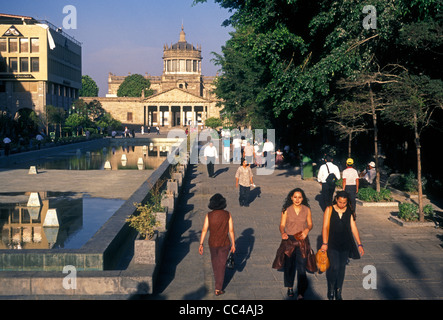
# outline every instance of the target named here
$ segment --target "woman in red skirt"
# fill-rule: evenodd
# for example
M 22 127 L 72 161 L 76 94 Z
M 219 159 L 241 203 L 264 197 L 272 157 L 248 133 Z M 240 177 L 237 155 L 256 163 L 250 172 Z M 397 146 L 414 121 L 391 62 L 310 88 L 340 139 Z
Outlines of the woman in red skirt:
M 227 211 L 223 209 L 227 207 L 226 200 L 222 195 L 218 193 L 211 197 L 210 202 L 208 206 L 212 211 L 208 213 L 205 218 L 204 225 L 202 230 L 199 248 L 199 253 L 203 255 L 203 244 L 207 231 L 210 230 L 209 240 L 208 242 L 211 255 L 211 259 L 215 281 L 215 295 L 219 296 L 224 293 L 223 286 L 227 259 L 229 252 L 235 252 L 235 238 L 233 222 L 231 214 Z

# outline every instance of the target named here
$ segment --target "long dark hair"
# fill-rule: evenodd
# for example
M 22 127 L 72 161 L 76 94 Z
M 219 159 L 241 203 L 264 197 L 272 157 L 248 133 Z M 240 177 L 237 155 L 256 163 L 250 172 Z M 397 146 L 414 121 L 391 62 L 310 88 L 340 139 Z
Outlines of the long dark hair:
M 338 191 L 335 196 L 332 203 L 333 205 L 338 203 L 337 202 L 338 198 L 346 198 L 347 200 L 347 207 L 351 212 L 351 213 L 354 218 L 355 221 L 356 219 L 356 214 L 354 210 L 353 209 L 350 196 L 349 195 L 346 191 Z
M 291 198 L 295 192 L 299 192 L 302 194 L 302 198 L 303 198 L 302 204 L 308 207 L 310 207 L 308 198 L 306 196 L 304 191 L 300 188 L 296 188 L 292 190 L 291 190 L 286 197 L 282 208 L 282 212 L 286 211 L 288 207 L 290 207 L 293 203 Z

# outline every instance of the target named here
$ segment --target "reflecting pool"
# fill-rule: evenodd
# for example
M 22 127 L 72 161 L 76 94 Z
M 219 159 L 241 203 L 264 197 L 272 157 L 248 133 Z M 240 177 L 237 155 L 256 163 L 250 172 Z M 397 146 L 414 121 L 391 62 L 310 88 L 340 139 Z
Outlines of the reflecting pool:
M 126 201 L 119 199 L 94 198 L 85 194 L 52 192 L 44 192 L 30 193 L 0 193 L 0 222 L 1 234 L 0 249 L 56 249 L 60 248 L 71 249 L 77 249 L 82 247 L 121 206 Z
M 130 145 L 112 146 L 91 150 L 72 149 L 71 151 L 66 152 L 52 156 L 42 157 L 32 164 L 39 170 L 53 169 L 58 170 L 102 170 L 106 169 L 113 170 L 149 170 L 157 168 L 167 157 L 170 145 L 157 145 L 151 144 L 149 145 Z

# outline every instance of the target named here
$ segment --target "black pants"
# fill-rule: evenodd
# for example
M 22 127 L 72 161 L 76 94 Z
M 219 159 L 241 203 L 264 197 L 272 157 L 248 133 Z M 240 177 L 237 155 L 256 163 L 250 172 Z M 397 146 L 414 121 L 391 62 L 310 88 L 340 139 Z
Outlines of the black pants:
M 284 286 L 288 288 L 292 288 L 294 286 L 294 282 L 296 273 L 297 273 L 297 293 L 303 296 L 305 293 L 308 286 L 308 282 L 306 274 L 306 258 L 302 258 L 301 252 L 298 246 L 293 252 L 291 258 L 285 255 L 284 268 Z
M 349 194 L 351 205 L 352 208 L 355 213 L 356 210 L 356 196 L 357 194 L 356 189 L 356 185 L 346 185 L 345 187 L 345 191 Z
M 328 249 L 327 252 L 328 258 L 330 262 L 330 266 L 326 272 L 326 277 L 328 282 L 328 286 L 333 290 L 337 289 L 341 289 L 343 285 L 345 274 L 346 265 L 348 260 L 349 254 L 349 250 L 343 250 L 345 251 L 340 250 Z
M 208 176 L 211 177 L 214 175 L 214 169 L 215 157 L 207 157 L 207 166 Z
M 246 187 L 241 185 L 239 185 L 239 200 L 240 206 L 247 206 L 249 205 L 249 201 L 250 187 Z
M 321 190 L 323 200 L 323 204 L 324 208 L 322 208 L 323 212 L 326 208 L 326 207 L 331 206 L 335 189 L 335 184 L 334 186 L 330 186 L 328 183 L 322 183 L 322 192 Z

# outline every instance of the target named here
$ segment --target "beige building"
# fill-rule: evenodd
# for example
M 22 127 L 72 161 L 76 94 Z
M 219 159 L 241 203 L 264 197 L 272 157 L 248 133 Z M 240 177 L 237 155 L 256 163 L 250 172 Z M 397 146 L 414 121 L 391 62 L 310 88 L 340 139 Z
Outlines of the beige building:
M 186 41 L 186 36 L 182 26 L 178 43 L 164 46 L 163 61 L 163 74 L 159 76 L 151 76 L 146 74 L 145 77 L 150 80 L 151 88 L 154 92 L 153 96 L 137 98 L 131 98 L 117 97 L 117 92 L 120 85 L 125 80 L 126 76 L 116 76 L 110 72 L 108 80 L 108 93 L 105 98 L 83 98 L 88 102 L 94 99 L 99 100 L 104 108 L 116 119 L 120 121 L 125 125 L 143 126 L 154 126 L 169 127 L 189 125 L 202 125 L 208 117 L 219 117 L 219 109 L 216 105 L 217 101 L 213 93 L 215 77 L 206 77 L 202 75 L 201 64 L 202 66 L 201 46 L 196 47 Z
M 82 51 L 81 43 L 46 21 L 40 21 L 30 17 L 5 14 L 0 14 L 0 111 L 6 111 L 13 115 L 21 109 L 26 108 L 34 110 L 38 114 L 44 113 L 46 104 L 58 107 L 63 107 L 66 111 L 74 100 L 78 99 L 81 82 Z

